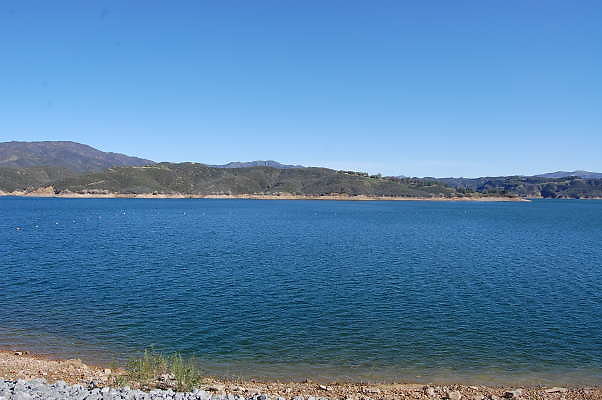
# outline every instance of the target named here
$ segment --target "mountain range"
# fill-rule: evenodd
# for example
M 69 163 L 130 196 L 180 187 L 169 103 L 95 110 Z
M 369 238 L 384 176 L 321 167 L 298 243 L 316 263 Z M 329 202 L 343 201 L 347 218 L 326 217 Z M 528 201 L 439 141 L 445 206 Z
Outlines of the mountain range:
M 208 165 L 196 163 L 160 163 L 150 160 L 117 153 L 103 152 L 87 145 L 67 141 L 57 142 L 10 142 L 0 143 L 0 191 L 7 193 L 34 191 L 47 186 L 57 193 L 103 193 L 146 194 L 231 195 L 253 194 L 272 195 L 287 194 L 319 196 L 334 194 L 388 197 L 472 197 L 485 196 L 567 198 L 602 198 L 602 174 L 585 171 L 557 172 L 528 177 L 524 176 L 513 176 L 470 178 L 422 178 L 386 177 L 351 171 L 338 171 L 329 169 L 282 164 L 276 161 L 233 162 L 222 165 Z
M 0 144 L 0 191 L 5 193 L 30 192 L 46 187 L 55 193 L 104 194 L 146 194 L 169 195 L 272 195 L 289 194 L 303 196 L 343 195 L 350 196 L 418 197 L 423 198 L 452 197 L 457 194 L 455 189 L 433 181 L 414 179 L 385 178 L 351 171 L 337 171 L 325 168 L 308 168 L 297 165 L 288 165 L 271 161 L 234 162 L 223 165 L 208 165 L 197 163 L 157 163 L 153 161 L 116 153 L 105 153 L 89 146 L 71 142 L 9 142 Z
M 226 164 L 220 165 L 209 165 L 210 167 L 221 168 L 240 168 L 259 167 L 257 166 L 265 167 L 269 167 L 279 169 L 302 168 L 306 168 L 301 165 L 292 165 L 282 164 L 276 161 L 270 160 L 256 160 L 258 161 L 242 162 L 230 162 Z
M 591 172 L 587 171 L 579 170 L 570 172 L 564 171 L 560 171 L 535 175 L 535 177 L 548 178 L 565 178 L 573 176 L 586 179 L 602 179 L 602 173 Z
M 12 167 L 19 168 L 53 166 L 62 167 L 75 172 L 94 172 L 117 166 L 141 166 L 155 164 L 155 161 L 125 155 L 120 153 L 104 152 L 87 145 L 69 141 L 51 141 L 25 142 L 13 141 L 0 143 L 0 167 Z M 244 168 L 262 166 L 280 169 L 297 168 L 304 168 L 304 166 L 283 164 L 272 160 L 258 160 L 247 162 L 231 162 L 221 165 L 208 165 L 217 168 Z
M 13 141 L 0 143 L 0 167 L 15 167 L 19 168 L 49 166 L 62 167 L 75 172 L 83 172 L 100 171 L 115 166 L 139 166 L 153 164 L 153 161 L 136 157 L 133 157 L 118 153 L 104 152 L 87 145 L 69 141 L 56 141 L 22 142 Z

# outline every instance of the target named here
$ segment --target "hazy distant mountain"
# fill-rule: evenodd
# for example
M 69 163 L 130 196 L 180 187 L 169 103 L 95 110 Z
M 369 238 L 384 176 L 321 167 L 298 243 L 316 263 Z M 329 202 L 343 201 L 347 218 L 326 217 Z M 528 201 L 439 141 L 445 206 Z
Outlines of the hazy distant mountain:
M 563 172 L 564 177 L 534 176 L 510 176 L 467 178 L 435 178 L 436 181 L 453 187 L 457 190 L 466 193 L 476 192 L 486 194 L 515 195 L 528 198 L 602 198 L 602 179 L 575 176 L 577 172 Z
M 258 161 L 242 162 L 231 162 L 226 164 L 220 165 L 210 165 L 210 167 L 219 168 L 245 168 L 262 166 L 263 167 L 270 167 L 278 169 L 304 168 L 306 167 L 299 165 L 292 165 L 282 164 L 276 161 L 270 160 L 256 160 Z
M 547 173 L 538 175 L 535 175 L 535 177 L 550 178 L 564 178 L 572 176 L 575 176 L 586 179 L 602 179 L 602 173 L 590 172 L 588 171 L 579 170 L 570 172 L 566 171 L 559 171 L 551 173 Z
M 69 141 L 18 142 L 13 141 L 0 143 L 0 167 L 12 167 L 21 168 L 47 166 L 62 167 L 77 172 L 88 172 L 97 171 L 116 166 L 141 166 L 155 163 L 150 160 L 128 156 L 120 153 L 104 152 L 87 145 Z

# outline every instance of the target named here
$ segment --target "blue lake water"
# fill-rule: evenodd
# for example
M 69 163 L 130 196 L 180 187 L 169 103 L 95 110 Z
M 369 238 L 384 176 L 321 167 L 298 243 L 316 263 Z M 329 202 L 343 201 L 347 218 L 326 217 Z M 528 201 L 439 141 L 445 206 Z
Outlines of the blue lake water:
M 0 198 L 0 347 L 17 347 L 91 361 L 124 360 L 149 346 L 162 351 L 196 355 L 208 373 L 258 377 L 384 380 L 540 383 L 564 381 L 571 383 L 599 383 L 602 376 L 602 201 L 543 200 L 523 203 L 196 200 L 66 199 Z

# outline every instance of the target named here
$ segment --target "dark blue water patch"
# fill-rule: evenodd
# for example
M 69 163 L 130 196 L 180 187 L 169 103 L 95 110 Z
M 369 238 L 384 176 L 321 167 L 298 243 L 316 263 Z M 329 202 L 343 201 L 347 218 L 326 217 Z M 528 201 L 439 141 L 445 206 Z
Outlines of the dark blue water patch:
M 211 373 L 288 377 L 317 376 L 340 378 L 428 380 L 458 377 L 468 381 L 526 377 L 535 383 L 565 375 L 574 383 L 589 382 L 602 377 L 602 201 L 541 200 L 528 203 L 383 202 L 208 200 L 58 199 L 4 198 L 0 200 L 0 336 L 5 345 L 23 344 L 65 354 L 76 351 L 95 358 L 100 350 L 123 359 L 146 347 L 197 355 Z

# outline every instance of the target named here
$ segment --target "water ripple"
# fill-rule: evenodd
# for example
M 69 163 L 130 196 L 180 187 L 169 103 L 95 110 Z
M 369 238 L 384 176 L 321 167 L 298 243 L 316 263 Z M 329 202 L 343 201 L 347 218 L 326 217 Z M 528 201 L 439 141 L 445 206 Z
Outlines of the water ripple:
M 596 382 L 602 371 L 602 201 L 537 201 L 530 203 L 325 202 L 299 201 L 177 200 L 86 200 L 1 198 L 0 203 L 0 344 L 21 345 L 57 353 L 80 353 L 84 359 L 125 358 L 148 346 L 195 355 L 213 372 L 287 377 L 317 375 L 339 378 L 433 380 L 460 377 L 467 380 L 524 379 L 541 382 L 565 375 L 570 382 Z

